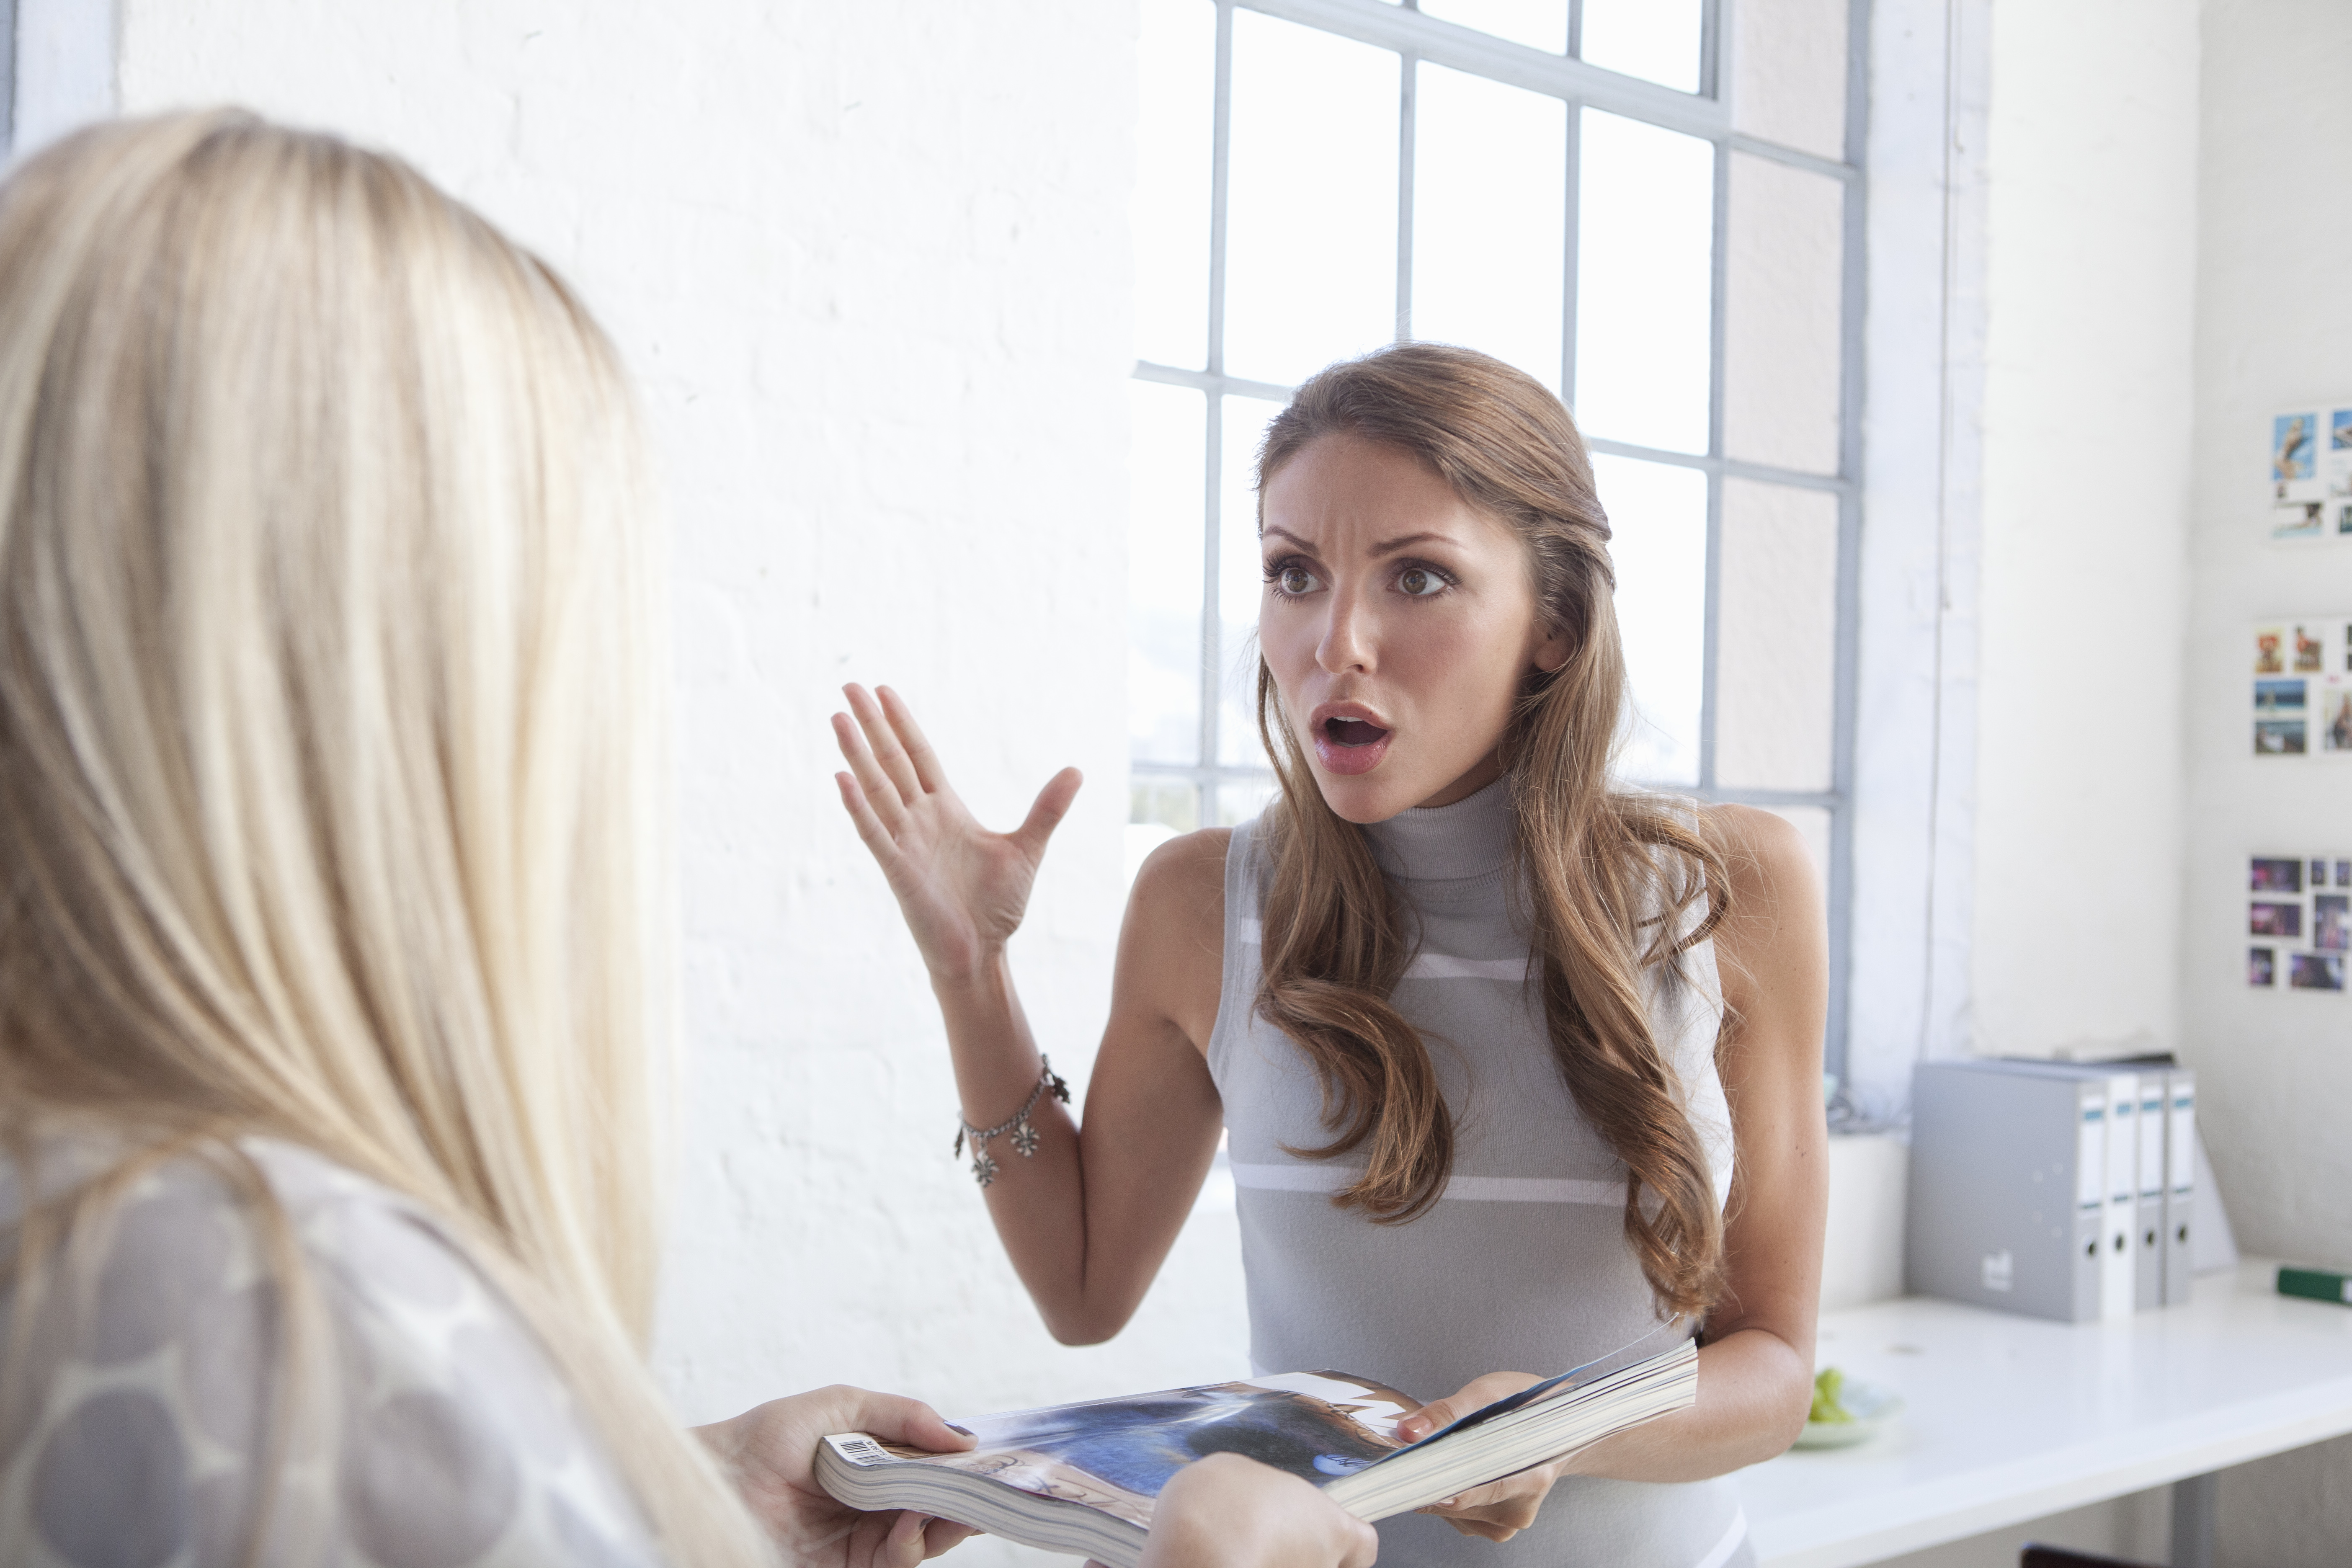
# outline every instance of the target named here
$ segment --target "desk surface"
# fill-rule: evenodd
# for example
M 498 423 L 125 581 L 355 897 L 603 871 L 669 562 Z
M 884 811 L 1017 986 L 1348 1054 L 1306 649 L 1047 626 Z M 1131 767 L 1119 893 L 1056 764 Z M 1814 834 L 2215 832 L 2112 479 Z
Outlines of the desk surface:
M 1885 1430 L 1851 1449 L 1796 1450 L 1738 1474 L 1756 1551 L 1765 1568 L 1851 1568 L 2352 1432 L 2352 1309 L 2275 1294 L 2274 1263 L 2249 1259 L 2235 1275 L 2199 1279 L 2190 1302 L 2111 1323 L 2065 1325 L 1920 1297 L 1822 1315 L 1818 1360 L 1898 1393 L 1905 1406 Z

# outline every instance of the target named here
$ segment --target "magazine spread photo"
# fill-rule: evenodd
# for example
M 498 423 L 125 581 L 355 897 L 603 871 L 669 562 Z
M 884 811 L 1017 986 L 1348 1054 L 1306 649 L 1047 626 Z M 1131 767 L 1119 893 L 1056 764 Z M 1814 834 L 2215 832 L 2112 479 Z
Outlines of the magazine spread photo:
M 1372 1381 L 1339 1373 L 1297 1373 L 959 1420 L 950 1423 L 976 1439 L 971 1451 L 935 1455 L 852 1432 L 825 1436 L 817 1455 L 816 1477 L 833 1497 L 858 1510 L 909 1508 L 1044 1550 L 1085 1553 L 1116 1568 L 1129 1568 L 1139 1559 L 1160 1489 L 1182 1467 L 1212 1453 L 1235 1452 L 1305 1479 L 1367 1521 L 1410 1510 L 1571 1453 L 1617 1431 L 1696 1403 L 1696 1346 L 1685 1340 L 1669 1351 L 1612 1372 L 1594 1363 L 1498 1401 L 1413 1444 L 1398 1440 L 1394 1427 L 1421 1403 Z

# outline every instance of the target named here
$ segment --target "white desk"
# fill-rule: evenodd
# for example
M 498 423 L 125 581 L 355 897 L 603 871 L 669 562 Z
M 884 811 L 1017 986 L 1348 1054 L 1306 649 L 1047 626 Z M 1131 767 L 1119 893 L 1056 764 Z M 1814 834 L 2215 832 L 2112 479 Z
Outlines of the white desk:
M 1793 1451 L 1738 1475 L 1757 1553 L 1765 1568 L 1849 1568 L 2137 1491 L 2352 1432 L 2352 1309 L 2274 1294 L 2275 1263 L 2249 1259 L 2236 1275 L 2198 1279 L 2191 1302 L 2112 1323 L 2066 1325 L 1916 1297 L 1822 1315 L 1819 1360 L 1899 1393 L 1905 1406 L 1887 1429 L 1852 1449 Z

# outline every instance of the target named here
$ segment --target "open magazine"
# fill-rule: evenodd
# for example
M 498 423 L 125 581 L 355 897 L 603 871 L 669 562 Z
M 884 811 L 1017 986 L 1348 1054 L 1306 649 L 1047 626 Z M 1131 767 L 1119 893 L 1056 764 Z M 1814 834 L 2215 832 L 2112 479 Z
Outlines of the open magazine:
M 1412 1445 L 1398 1441 L 1393 1429 L 1420 1403 L 1374 1382 L 1338 1373 L 1293 1373 L 954 1421 L 977 1440 L 971 1451 L 934 1455 L 855 1433 L 825 1436 L 816 1456 L 816 1478 L 833 1497 L 858 1510 L 913 1509 L 1044 1550 L 1087 1554 L 1116 1568 L 1130 1568 L 1139 1560 L 1160 1489 L 1183 1466 L 1214 1452 L 1236 1452 L 1306 1479 L 1367 1521 L 1416 1509 L 1555 1458 L 1630 1426 L 1696 1403 L 1696 1349 L 1685 1340 L 1669 1351 L 1613 1372 L 1581 1367 L 1493 1404 Z

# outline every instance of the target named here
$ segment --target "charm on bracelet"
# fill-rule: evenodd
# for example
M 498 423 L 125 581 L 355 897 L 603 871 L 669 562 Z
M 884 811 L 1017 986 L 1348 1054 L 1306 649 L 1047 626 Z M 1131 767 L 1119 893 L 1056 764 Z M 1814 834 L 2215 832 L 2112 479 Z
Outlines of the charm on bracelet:
M 1067 1083 L 1051 1069 L 1049 1059 L 1041 1054 L 1041 1073 L 1037 1082 L 1013 1116 L 993 1127 L 982 1130 L 961 1119 L 952 1153 L 961 1157 L 968 1141 L 972 1153 L 971 1169 L 976 1184 L 983 1189 L 992 1184 L 1001 1167 L 985 1148 L 994 1137 L 1010 1132 L 1013 1150 L 1024 1158 L 1034 1157 L 1043 1140 L 1030 1117 L 1040 1099 L 1048 1092 L 1066 1105 L 1071 1100 Z

